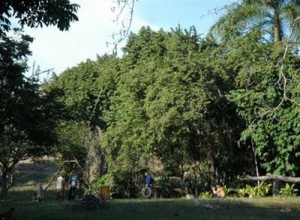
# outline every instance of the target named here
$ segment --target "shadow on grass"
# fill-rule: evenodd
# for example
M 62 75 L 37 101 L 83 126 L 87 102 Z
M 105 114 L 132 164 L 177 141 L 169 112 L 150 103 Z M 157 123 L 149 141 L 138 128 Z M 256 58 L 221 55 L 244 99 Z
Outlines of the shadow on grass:
M 12 201 L 16 202 L 20 201 L 25 202 L 33 201 L 34 200 L 33 195 L 35 194 L 36 196 L 37 192 L 38 191 L 33 189 L 33 187 L 30 187 L 30 189 L 26 189 L 20 188 L 14 189 L 9 192 L 9 200 Z M 56 192 L 53 190 L 47 190 L 45 193 L 45 200 L 48 201 L 52 201 L 56 199 Z M 37 187 L 35 188 L 37 189 Z
M 58 165 L 54 162 L 50 160 L 40 160 L 42 161 L 33 162 L 35 163 L 27 162 L 19 163 L 17 166 L 15 177 L 17 185 L 37 185 L 41 183 L 47 183 L 53 174 L 57 171 L 58 167 Z
M 39 219 L 47 220 L 50 219 L 83 219 L 87 220 L 92 219 L 128 219 L 132 220 L 137 219 L 273 219 L 300 219 L 300 198 L 291 199 L 271 198 L 266 199 L 236 199 L 214 200 L 196 200 L 174 199 L 136 199 L 110 200 L 110 208 L 104 209 L 100 209 L 96 211 L 87 211 L 83 210 L 78 206 L 80 202 L 72 202 L 66 201 L 60 202 L 51 200 L 43 202 L 19 201 L 7 202 L 0 202 L 0 213 L 12 206 L 16 208 L 14 215 L 17 219 L 30 220 Z M 70 206 L 75 208 L 71 209 L 65 208 Z

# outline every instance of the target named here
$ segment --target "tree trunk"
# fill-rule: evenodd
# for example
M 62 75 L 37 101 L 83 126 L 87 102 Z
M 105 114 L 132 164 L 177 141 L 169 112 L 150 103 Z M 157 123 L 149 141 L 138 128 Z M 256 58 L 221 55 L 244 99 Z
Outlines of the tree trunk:
M 7 169 L 4 168 L 2 171 L 2 176 L 1 181 L 2 179 L 1 186 L 1 200 L 7 200 L 8 198 L 8 190 L 7 179 L 8 181 L 7 175 L 8 177 L 7 173 L 8 173 Z
M 90 183 L 98 177 L 100 176 L 100 171 L 101 155 L 100 150 L 94 145 L 90 146 L 89 147 L 88 152 L 87 154 L 85 168 L 86 176 L 86 180 L 90 181 L 88 182 Z
M 282 41 L 282 28 L 281 26 L 279 13 L 280 13 L 278 9 L 275 9 L 274 12 L 274 43 L 278 43 L 278 42 Z
M 251 137 L 251 147 L 253 152 L 255 167 L 257 177 L 261 176 L 259 174 L 258 163 L 255 150 L 253 140 Z M 260 181 L 258 180 L 257 184 L 260 185 Z
M 105 167 L 105 160 L 103 155 L 100 149 L 100 146 L 97 145 L 98 141 L 102 136 L 102 134 L 101 130 L 97 125 L 94 130 L 89 132 L 89 137 L 88 135 L 87 141 L 89 145 L 88 148 L 88 152 L 86 157 L 85 168 L 85 179 L 90 183 L 101 175 L 102 175 L 102 172 Z

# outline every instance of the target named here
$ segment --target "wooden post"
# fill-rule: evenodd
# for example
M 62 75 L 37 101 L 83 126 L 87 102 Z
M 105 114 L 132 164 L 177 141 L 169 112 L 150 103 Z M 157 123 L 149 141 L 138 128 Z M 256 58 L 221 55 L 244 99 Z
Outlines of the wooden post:
M 273 197 L 276 196 L 280 195 L 279 194 L 279 180 L 273 180 L 272 193 Z

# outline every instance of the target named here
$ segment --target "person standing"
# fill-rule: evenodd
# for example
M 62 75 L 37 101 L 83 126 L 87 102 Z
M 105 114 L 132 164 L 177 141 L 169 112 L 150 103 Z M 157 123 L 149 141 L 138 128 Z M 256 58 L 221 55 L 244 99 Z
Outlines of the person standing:
M 153 180 L 153 179 L 151 175 L 146 171 L 145 174 L 145 186 L 142 192 L 144 197 L 148 198 L 150 199 L 152 191 L 151 186 L 152 188 Z
M 74 175 L 69 179 L 68 183 L 70 187 L 69 190 L 69 200 L 73 200 L 78 198 L 78 189 L 77 191 L 78 183 L 78 179 L 77 175 Z
M 42 184 L 39 184 L 36 198 L 37 199 L 35 200 L 40 202 L 44 200 L 44 190 L 42 186 Z
M 64 192 L 65 184 L 65 180 L 61 174 L 60 174 L 57 179 L 57 185 L 56 189 L 57 195 L 57 200 L 64 200 Z
M 151 187 L 153 183 L 153 180 L 151 175 L 146 171 L 145 174 L 146 179 L 145 180 L 146 187 L 152 188 Z
M 192 180 L 190 176 L 188 171 L 185 171 L 183 174 L 183 183 L 184 181 L 186 195 L 191 194 L 192 194 Z

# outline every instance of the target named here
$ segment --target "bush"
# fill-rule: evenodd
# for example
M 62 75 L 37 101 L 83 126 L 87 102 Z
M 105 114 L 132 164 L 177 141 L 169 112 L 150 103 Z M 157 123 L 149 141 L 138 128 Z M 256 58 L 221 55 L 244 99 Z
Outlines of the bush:
M 112 193 L 112 197 L 115 198 L 137 198 L 140 194 L 140 190 L 136 184 L 134 180 L 135 178 L 135 173 L 134 173 L 130 171 L 117 171 L 112 174 L 113 183 L 111 191 Z
M 91 187 L 85 188 L 84 193 L 84 195 L 89 195 L 94 194 L 95 189 L 96 190 L 98 190 L 103 186 L 110 186 L 112 182 L 112 177 L 110 174 L 106 174 L 98 178 L 93 181 L 92 180 Z
M 228 188 L 226 185 L 222 187 L 224 191 L 225 197 L 227 197 L 233 194 L 234 194 L 235 190 L 231 188 Z
M 296 196 L 296 195 L 299 190 L 294 188 L 295 186 L 295 184 L 289 185 L 291 184 L 286 183 L 285 187 L 280 189 L 279 195 L 280 194 L 282 196 L 288 197 L 295 196 Z
M 247 184 L 245 188 L 243 189 L 238 189 L 237 191 L 239 196 L 243 197 L 247 197 L 248 196 L 250 198 L 259 197 L 263 197 L 267 196 L 270 190 L 271 186 L 271 184 L 268 184 L 264 183 L 258 186 L 255 186 L 253 187 Z
M 155 192 L 157 197 L 168 198 L 178 198 L 182 196 L 182 193 L 177 189 L 181 189 L 183 186 L 182 181 L 178 181 L 178 178 L 176 178 L 168 177 L 163 175 L 158 177 L 155 180 Z
M 200 193 L 200 196 L 198 196 L 202 199 L 212 199 L 213 198 L 213 194 L 209 192 L 204 192 Z

